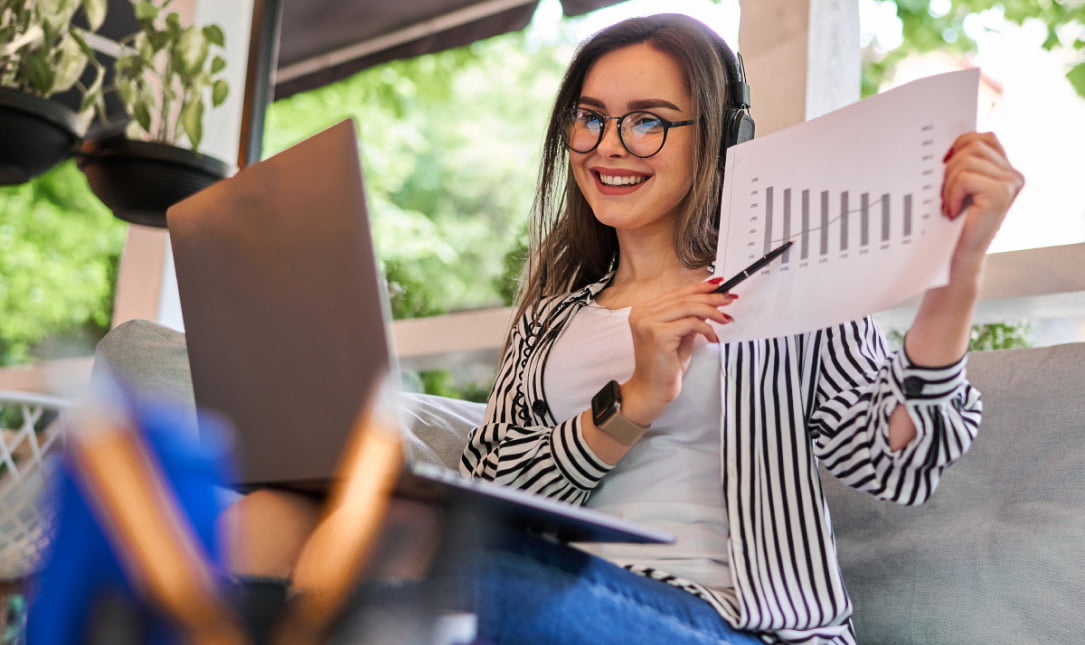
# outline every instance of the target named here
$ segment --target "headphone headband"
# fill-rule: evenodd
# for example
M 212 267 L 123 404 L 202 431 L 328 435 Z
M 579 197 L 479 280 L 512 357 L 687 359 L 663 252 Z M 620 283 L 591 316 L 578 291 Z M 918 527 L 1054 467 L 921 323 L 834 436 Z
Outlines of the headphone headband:
M 724 108 L 723 133 L 719 156 L 720 169 L 724 167 L 727 149 L 732 145 L 750 140 L 754 137 L 755 125 L 749 113 L 750 103 L 750 89 L 747 83 L 741 54 L 734 54 L 725 41 L 721 38 L 719 47 L 722 61 L 728 78 L 728 105 Z
M 750 108 L 750 93 L 745 74 L 741 53 L 736 55 L 721 37 L 720 53 L 729 81 L 728 87 L 732 106 L 746 108 Z

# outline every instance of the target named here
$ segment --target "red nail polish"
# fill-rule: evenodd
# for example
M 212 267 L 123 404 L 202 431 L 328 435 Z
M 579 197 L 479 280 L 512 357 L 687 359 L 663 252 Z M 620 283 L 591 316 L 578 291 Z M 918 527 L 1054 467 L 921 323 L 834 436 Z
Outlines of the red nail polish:
M 948 150 L 943 159 L 943 163 L 947 162 L 953 154 L 954 150 L 952 146 L 950 146 L 952 147 Z
M 716 277 L 706 281 L 710 284 L 717 285 L 723 282 L 724 278 L 722 277 Z

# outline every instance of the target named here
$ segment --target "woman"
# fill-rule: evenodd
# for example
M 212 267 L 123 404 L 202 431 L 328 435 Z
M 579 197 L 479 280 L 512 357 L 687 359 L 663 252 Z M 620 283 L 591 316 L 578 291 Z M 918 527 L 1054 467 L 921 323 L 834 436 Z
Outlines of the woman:
M 714 293 L 709 266 L 715 255 L 722 167 L 720 155 L 727 82 L 720 38 L 691 17 L 664 15 L 627 20 L 604 30 L 581 45 L 563 81 L 549 122 L 536 204 L 536 236 L 521 300 L 482 426 L 473 431 L 461 462 L 465 473 L 612 513 L 678 534 L 675 546 L 603 547 L 595 552 L 624 569 L 571 548 L 523 540 L 484 555 L 479 564 L 480 636 L 495 642 L 627 642 L 653 642 L 666 636 L 682 642 L 853 642 L 850 602 L 844 590 L 816 467 L 817 460 L 849 485 L 899 503 L 919 504 L 933 492 L 942 471 L 966 451 L 980 422 L 979 394 L 964 381 L 964 358 L 986 250 L 1023 181 L 993 135 L 972 133 L 959 136 L 946 156 L 942 214 L 967 218 L 951 263 L 949 284 L 926 292 L 901 352 L 890 353 L 871 319 L 791 337 L 727 345 L 716 333 L 732 320 L 726 310 L 738 295 Z

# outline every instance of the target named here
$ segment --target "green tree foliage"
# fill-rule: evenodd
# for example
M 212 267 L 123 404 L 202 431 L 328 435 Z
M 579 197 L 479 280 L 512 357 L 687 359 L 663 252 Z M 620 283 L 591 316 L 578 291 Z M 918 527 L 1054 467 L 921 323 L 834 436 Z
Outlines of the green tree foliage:
M 439 314 L 449 310 L 495 305 L 503 300 L 496 283 L 504 274 L 502 258 L 523 234 L 533 192 L 542 131 L 563 67 L 555 47 L 530 45 L 523 33 L 500 36 L 464 48 L 391 63 L 365 71 L 347 80 L 274 103 L 269 112 L 265 149 L 269 155 L 349 116 L 357 123 L 376 245 L 389 283 L 393 314 L 397 318 Z
M 1047 28 L 1047 37 L 1041 46 L 1046 50 L 1061 48 L 1075 50 L 1077 62 L 1067 71 L 1066 76 L 1079 95 L 1085 97 L 1085 3 L 1078 0 L 940 0 L 874 0 L 883 4 L 889 3 L 895 5 L 896 13 L 902 24 L 903 38 L 900 46 L 883 54 L 875 54 L 869 50 L 863 69 L 863 97 L 876 93 L 882 79 L 896 63 L 912 54 L 938 50 L 974 51 L 976 44 L 965 31 L 965 22 L 970 16 L 985 11 L 1001 11 L 1006 19 L 1019 25 L 1029 20 L 1040 20 Z
M 1026 321 L 1019 322 L 993 323 L 973 326 L 969 346 L 969 351 L 979 351 L 1020 348 L 1030 346 L 1029 338 L 1030 324 Z
M 70 161 L 25 185 L 0 188 L 0 365 L 17 365 L 39 358 L 90 354 L 94 343 L 109 328 L 117 267 L 126 229 L 91 193 L 81 172 Z

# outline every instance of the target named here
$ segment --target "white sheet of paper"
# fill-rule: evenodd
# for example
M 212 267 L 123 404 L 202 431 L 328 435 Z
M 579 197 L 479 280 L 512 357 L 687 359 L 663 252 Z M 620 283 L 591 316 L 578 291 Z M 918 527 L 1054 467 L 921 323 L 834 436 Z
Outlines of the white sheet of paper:
M 716 276 L 731 277 L 786 240 L 794 240 L 793 246 L 782 256 L 732 290 L 741 297 L 727 309 L 736 322 L 716 328 L 724 343 L 800 333 L 836 324 L 899 305 L 929 288 L 946 284 L 950 258 L 965 218 L 950 221 L 941 215 L 942 158 L 958 135 L 975 129 L 978 94 L 979 69 L 970 69 L 921 79 L 799 125 L 730 148 L 727 153 Z

